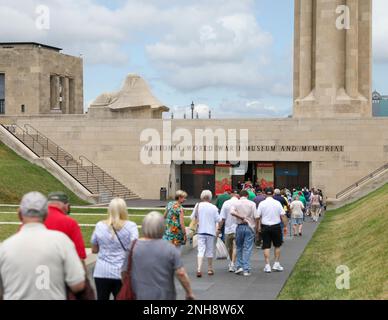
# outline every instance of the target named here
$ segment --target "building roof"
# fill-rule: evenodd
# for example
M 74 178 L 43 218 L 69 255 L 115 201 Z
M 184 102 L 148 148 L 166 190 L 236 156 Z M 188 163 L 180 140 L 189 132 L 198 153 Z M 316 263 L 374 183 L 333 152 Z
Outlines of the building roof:
M 45 48 L 57 51 L 61 51 L 63 49 L 61 48 L 60 48 L 43 44 L 35 42 L 0 42 L 0 46 L 9 46 L 26 45 L 31 45 Z

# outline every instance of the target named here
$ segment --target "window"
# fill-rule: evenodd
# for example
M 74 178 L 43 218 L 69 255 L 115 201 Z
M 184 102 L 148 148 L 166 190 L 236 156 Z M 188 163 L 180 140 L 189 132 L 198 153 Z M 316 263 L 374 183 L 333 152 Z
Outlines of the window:
M 0 114 L 5 114 L 5 74 L 1 73 L 0 74 Z

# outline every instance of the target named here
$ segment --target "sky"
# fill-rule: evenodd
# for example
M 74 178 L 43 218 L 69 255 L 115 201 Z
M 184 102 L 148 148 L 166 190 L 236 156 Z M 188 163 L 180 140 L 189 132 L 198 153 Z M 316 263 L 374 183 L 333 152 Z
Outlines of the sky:
M 83 0 L 0 0 L 0 42 L 33 41 L 63 48 L 64 53 L 84 57 L 84 87 L 85 109 L 101 93 L 118 91 L 128 73 L 139 74 L 147 81 L 156 97 L 171 109 L 175 118 L 183 118 L 184 114 L 190 115 L 190 105 L 193 100 L 200 118 L 207 118 L 210 110 L 213 118 L 239 118 L 286 117 L 292 114 L 293 9 L 293 1 L 288 0 Z M 374 0 L 373 24 L 373 88 L 384 94 L 388 94 L 388 22 L 386 14 L 388 10 L 388 0 Z M 37 20 L 41 27 L 37 28 Z

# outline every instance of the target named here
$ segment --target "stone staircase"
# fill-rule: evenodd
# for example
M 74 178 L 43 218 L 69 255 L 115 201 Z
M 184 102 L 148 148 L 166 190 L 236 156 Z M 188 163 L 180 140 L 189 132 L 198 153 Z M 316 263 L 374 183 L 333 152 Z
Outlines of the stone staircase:
M 114 178 L 101 168 L 85 157 L 81 155 L 77 160 L 70 154 L 30 125 L 26 124 L 24 128 L 14 124 L 12 125 L 1 125 L 9 132 L 39 157 L 42 158 L 50 158 L 60 167 L 85 188 L 93 195 L 98 195 L 99 203 L 108 203 L 113 197 L 120 197 L 127 200 L 134 199 L 139 199 L 139 196 L 130 190 Z

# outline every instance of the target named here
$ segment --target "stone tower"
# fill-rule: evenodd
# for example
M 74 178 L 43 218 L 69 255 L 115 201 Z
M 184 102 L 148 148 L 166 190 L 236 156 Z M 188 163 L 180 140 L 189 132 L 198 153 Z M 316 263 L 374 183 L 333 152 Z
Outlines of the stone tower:
M 371 86 L 372 76 L 372 0 L 295 0 L 295 28 L 294 51 L 294 118 L 366 118 L 372 116 Z

